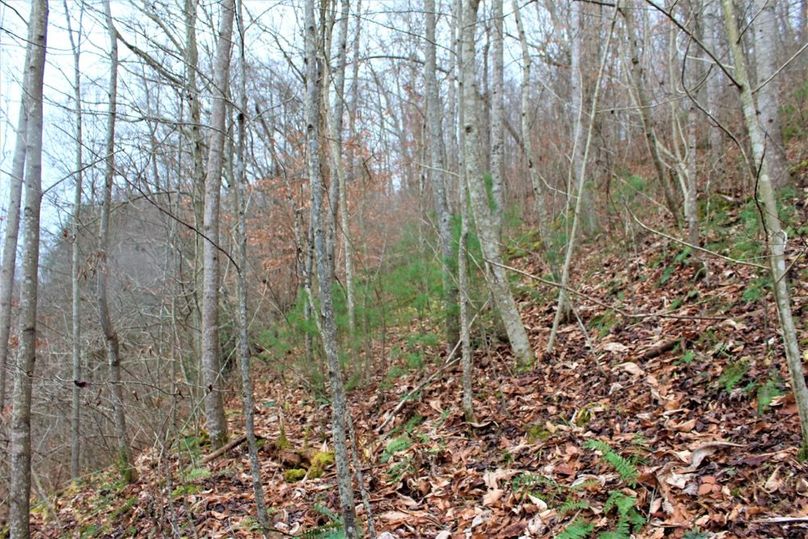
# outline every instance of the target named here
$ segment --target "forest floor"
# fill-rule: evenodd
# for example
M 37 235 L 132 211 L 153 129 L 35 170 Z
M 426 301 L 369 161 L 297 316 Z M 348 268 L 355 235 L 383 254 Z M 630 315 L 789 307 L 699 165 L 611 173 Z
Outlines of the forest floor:
M 376 374 L 349 394 L 359 451 L 377 533 L 389 532 L 385 537 L 598 537 L 687 537 L 808 537 L 808 465 L 798 460 L 799 426 L 795 402 L 789 393 L 776 312 L 762 270 L 709 256 L 710 279 L 695 279 L 696 266 L 678 243 L 637 229 L 633 242 L 588 243 L 580 249 L 573 284 L 580 292 L 572 321 L 562 326 L 554 353 L 544 353 L 554 312 L 556 291 L 521 274 L 515 286 L 537 359 L 534 369 L 519 373 L 505 343 L 475 331 L 477 346 L 474 358 L 475 422 L 465 422 L 461 408 L 460 365 L 450 365 L 392 414 L 408 393 L 443 366 L 445 354 L 437 344 L 415 340 L 426 322 L 417 320 L 388 337 L 384 356 L 373 358 Z M 127 486 L 113 482 L 114 471 L 99 473 L 59 493 L 34 513 L 34 536 L 171 537 L 173 529 L 188 537 L 258 537 L 248 459 L 243 444 L 203 465 L 199 438 L 189 437 L 180 441 L 197 460 L 178 473 L 176 459 L 164 459 L 156 448 L 137 457 L 138 481 Z M 306 389 L 279 377 L 267 366 L 256 370 L 257 432 L 264 441 L 259 453 L 274 536 L 329 537 L 338 507 L 333 466 L 315 452 L 328 451 L 330 409 Z M 803 256 L 792 267 L 793 304 L 803 349 L 808 341 L 808 264 Z M 535 276 L 548 273 L 527 245 L 510 248 L 511 264 Z M 735 207 L 716 230 L 729 237 L 746 225 Z M 390 359 L 392 347 L 420 352 L 425 364 L 415 366 L 405 353 Z M 242 424 L 239 399 L 231 400 L 231 426 L 237 434 Z M 797 200 L 798 222 L 806 223 L 806 200 Z M 721 240 L 708 230 L 706 244 Z M 620 237 L 621 228 L 606 234 Z

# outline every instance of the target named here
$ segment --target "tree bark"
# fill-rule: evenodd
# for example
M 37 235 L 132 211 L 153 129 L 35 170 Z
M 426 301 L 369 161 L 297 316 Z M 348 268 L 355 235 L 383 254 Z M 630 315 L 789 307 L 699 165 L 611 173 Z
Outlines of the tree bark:
M 576 172 L 577 183 L 575 203 L 572 224 L 569 235 L 562 272 L 557 308 L 547 345 L 547 353 L 552 352 L 559 325 L 565 316 L 565 311 L 568 304 L 567 291 L 569 287 L 570 271 L 577 233 L 583 205 L 583 198 L 582 194 L 585 187 L 586 170 L 595 122 L 595 118 L 603 75 L 608 56 L 618 12 L 616 8 L 612 19 L 598 74 L 595 84 L 589 118 L 589 125 L 583 146 L 580 164 L 581 169 Z
M 494 301 L 508 336 L 513 354 L 519 366 L 524 369 L 532 363 L 534 356 L 519 312 L 510 290 L 507 274 L 501 266 L 502 260 L 497 232 L 489 199 L 479 165 L 479 152 L 476 79 L 475 68 L 475 34 L 477 10 L 480 0 L 466 0 L 465 9 L 465 21 L 463 27 L 463 100 L 464 118 L 463 127 L 465 139 L 464 153 L 466 180 L 477 230 L 484 256 L 489 261 L 488 282 Z
M 81 440 L 80 435 L 80 406 L 82 370 L 81 366 L 81 336 L 79 268 L 80 264 L 80 252 L 78 238 L 80 228 L 84 162 L 83 161 L 83 136 L 80 59 L 81 55 L 82 27 L 84 11 L 84 2 L 80 3 L 80 12 L 76 38 L 73 36 L 67 0 L 64 0 L 68 34 L 74 61 L 73 86 L 75 105 L 75 120 L 76 162 L 71 241 L 71 278 L 72 372 L 71 433 L 71 477 L 74 481 L 79 478 L 80 470 Z
M 453 252 L 451 228 L 451 216 L 448 205 L 445 174 L 444 145 L 442 129 L 442 121 L 443 113 L 436 74 L 436 8 L 434 0 L 424 0 L 426 32 L 425 38 L 426 42 L 424 74 L 426 97 L 426 118 L 430 142 L 429 147 L 431 167 L 429 171 L 440 246 L 447 351 L 451 350 L 459 338 L 458 301 L 458 293 L 453 270 Z
M 14 379 L 12 407 L 10 460 L 9 511 L 8 520 L 10 537 L 14 539 L 27 539 L 30 535 L 29 525 L 31 480 L 31 408 L 32 386 L 36 356 L 39 245 L 42 161 L 43 93 L 43 83 L 47 38 L 48 5 L 46 0 L 34 0 L 32 4 L 29 22 L 27 63 L 23 92 L 27 115 L 25 186 L 23 257 L 19 323 L 21 339 Z
M 109 225 L 115 167 L 115 133 L 117 113 L 117 90 L 118 50 L 116 33 L 111 15 L 110 0 L 106 0 L 104 4 L 105 22 L 110 44 L 109 107 L 107 118 L 107 126 L 105 150 L 105 180 L 99 225 L 99 246 L 96 273 L 96 293 L 100 324 L 105 341 L 109 372 L 109 387 L 113 411 L 117 445 L 117 464 L 122 477 L 127 483 L 135 480 L 135 470 L 132 465 L 121 381 L 121 365 L 119 339 L 110 315 L 108 304 L 108 275 Z
M 517 0 L 512 0 L 512 10 L 515 16 L 517 30 L 521 48 L 523 66 L 521 88 L 521 121 L 522 145 L 524 152 L 534 196 L 534 207 L 538 220 L 541 239 L 546 244 L 549 240 L 549 219 L 545 201 L 545 195 L 540 176 L 535 162 L 536 158 L 532 141 L 532 134 L 530 128 L 529 112 L 530 108 L 530 86 L 532 67 L 532 61 L 519 7 Z
M 255 428 L 253 387 L 250 370 L 249 330 L 247 284 L 246 274 L 248 265 L 247 251 L 246 196 L 247 181 L 245 156 L 247 141 L 247 132 L 246 113 L 248 109 L 248 100 L 246 90 L 245 28 L 243 21 L 242 0 L 238 0 L 239 57 L 240 61 L 238 95 L 239 109 L 237 113 L 238 140 L 236 156 L 236 185 L 231 186 L 234 208 L 238 215 L 236 234 L 239 270 L 237 274 L 238 294 L 239 357 L 239 367 L 242 385 L 242 394 L 245 428 L 253 486 L 254 499 L 257 511 L 258 521 L 265 533 L 269 530 L 270 525 L 262 482 Z
M 11 325 L 12 299 L 16 266 L 17 248 L 20 220 L 20 212 L 25 169 L 28 129 L 28 105 L 27 101 L 28 83 L 23 81 L 24 90 L 21 94 L 15 146 L 9 178 L 9 201 L 0 275 L 0 412 L 5 407 L 8 349 Z M 24 77 L 28 76 L 31 57 L 31 47 L 28 46 L 24 63 Z
M 322 88 L 322 62 L 318 51 L 317 28 L 314 11 L 314 0 L 306 0 L 304 29 L 305 35 L 306 85 L 305 106 L 307 158 L 307 170 L 311 184 L 311 219 L 316 257 L 317 276 L 319 281 L 321 334 L 328 367 L 332 401 L 332 427 L 340 504 L 346 537 L 352 538 L 357 536 L 355 505 L 346 441 L 346 419 L 348 410 L 343 382 L 337 342 L 337 330 L 333 304 L 333 258 L 328 257 L 327 236 L 323 221 L 323 199 L 324 187 L 320 169 L 321 145 L 320 103 Z
M 504 49 L 504 29 L 503 0 L 493 0 L 492 15 L 492 86 L 490 110 L 491 118 L 490 128 L 491 146 L 491 169 L 492 197 L 496 207 L 492 213 L 493 221 L 499 239 L 502 234 L 502 216 L 505 211 L 504 192 Z
M 205 411 L 207 428 L 213 446 L 217 448 L 227 442 L 228 428 L 224 410 L 219 334 L 219 290 L 220 272 L 219 221 L 221 182 L 225 136 L 225 114 L 227 89 L 229 78 L 233 23 L 235 7 L 234 0 L 223 0 L 222 5 L 222 15 L 218 32 L 217 49 L 214 67 L 213 101 L 211 110 L 209 148 L 205 185 L 205 206 L 203 222 L 204 241 L 203 252 L 202 352 L 201 361 L 202 378 L 205 390 Z
M 645 71 L 641 52 L 642 48 L 639 34 L 635 24 L 634 11 L 637 7 L 635 3 L 630 1 L 627 5 L 620 8 L 624 21 L 631 54 L 630 63 L 630 73 L 637 101 L 638 111 L 649 151 L 651 155 L 658 181 L 663 190 L 666 204 L 672 216 L 675 225 L 679 225 L 679 209 L 675 201 L 662 158 L 660 153 L 651 103 L 646 90 Z
M 740 44 L 733 0 L 722 0 L 726 31 L 735 66 L 734 75 L 738 83 L 745 122 L 750 139 L 754 161 L 753 169 L 758 171 L 757 183 L 759 200 L 762 204 L 762 210 L 768 245 L 770 270 L 781 328 L 790 380 L 798 409 L 802 434 L 802 448 L 801 453 L 804 458 L 808 453 L 808 389 L 806 385 L 803 366 L 796 329 L 792 314 L 787 272 L 786 247 L 787 236 L 780 223 L 771 174 L 770 163 L 771 154 L 767 151 L 765 130 L 761 127 L 747 66 L 747 62 Z
M 779 33 L 775 10 L 775 0 L 755 0 L 753 12 L 758 14 L 754 23 L 756 72 L 758 85 L 764 84 L 757 92 L 758 96 L 757 100 L 759 123 L 764 133 L 765 151 L 768 157 L 769 174 L 773 186 L 776 190 L 791 182 L 783 139 L 779 112 L 778 81 L 777 77 L 769 81 L 779 66 L 777 60 L 777 37 Z

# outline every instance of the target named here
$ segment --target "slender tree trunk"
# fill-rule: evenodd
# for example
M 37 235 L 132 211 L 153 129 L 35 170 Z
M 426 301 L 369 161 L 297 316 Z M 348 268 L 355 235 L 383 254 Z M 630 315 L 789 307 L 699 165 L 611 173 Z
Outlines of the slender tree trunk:
M 431 168 L 428 173 L 431 181 L 438 236 L 440 244 L 442 274 L 443 278 L 444 310 L 446 325 L 447 350 L 451 350 L 459 339 L 458 300 L 458 293 L 453 272 L 453 252 L 451 228 L 451 217 L 448 205 L 443 144 L 442 121 L 443 113 L 436 74 L 436 8 L 434 0 L 424 0 L 424 7 L 426 22 L 426 42 L 424 75 L 426 96 L 426 117 L 430 143 L 429 147 Z
M 242 0 L 238 0 L 239 57 L 240 61 L 238 95 L 239 109 L 237 113 L 238 139 L 236 158 L 236 172 L 235 185 L 231 186 L 234 205 L 234 210 L 238 212 L 238 220 L 236 234 L 239 256 L 238 261 L 239 269 L 237 273 L 238 287 L 239 362 L 242 386 L 242 394 L 245 426 L 255 502 L 259 523 L 266 534 L 270 526 L 263 488 L 255 431 L 253 387 L 250 370 L 250 365 L 248 303 L 246 274 L 248 265 L 246 211 L 247 206 L 246 193 L 247 180 L 245 156 L 247 141 L 246 111 L 248 110 L 248 101 L 246 89 L 245 27 L 243 21 Z
M 28 114 L 27 89 L 21 93 L 15 146 L 9 178 L 9 200 L 0 274 L 0 412 L 5 407 L 8 348 L 11 324 L 12 299 L 16 266 L 17 248 L 20 220 L 20 212 L 25 169 L 28 129 Z M 30 45 L 27 49 L 24 65 L 24 78 L 30 72 L 31 50 Z M 26 88 L 27 80 L 22 84 Z
M 719 3 L 711 0 L 703 0 L 704 24 L 703 32 L 705 44 L 712 52 L 720 57 L 720 38 L 722 25 L 721 8 Z M 723 159 L 723 136 L 719 127 L 711 119 L 708 137 L 710 153 L 710 175 L 717 176 L 720 182 L 724 174 Z M 709 65 L 710 72 L 706 81 L 706 107 L 711 116 L 716 120 L 720 120 L 720 104 L 722 91 L 720 70 L 714 65 Z
M 532 61 L 519 7 L 517 0 L 512 0 L 512 10 L 515 16 L 518 35 L 521 47 L 523 69 L 521 87 L 521 123 L 522 143 L 534 197 L 534 207 L 538 219 L 541 238 L 544 243 L 549 242 L 549 220 L 542 183 L 535 161 L 536 157 L 533 146 L 529 115 L 530 107 L 530 86 L 532 67 Z
M 228 428 L 224 410 L 219 334 L 219 283 L 220 279 L 219 222 L 221 182 L 225 136 L 225 114 L 232 42 L 232 31 L 235 7 L 234 0 L 223 0 L 222 5 L 222 16 L 218 33 L 217 50 L 214 68 L 213 100 L 210 121 L 211 126 L 205 188 L 203 267 L 202 345 L 201 365 L 205 396 L 206 425 L 213 445 L 216 449 L 224 445 L 228 436 Z
M 8 519 L 10 538 L 15 539 L 27 539 L 30 535 L 29 524 L 31 480 L 31 406 L 32 386 L 36 356 L 38 272 L 42 159 L 43 95 L 43 82 L 47 37 L 48 4 L 46 0 L 33 1 L 29 19 L 28 50 L 23 92 L 27 115 L 25 191 L 22 281 L 21 285 L 19 326 L 21 339 L 15 372 L 12 405 L 10 461 L 9 512 Z
M 757 92 L 757 102 L 760 125 L 764 132 L 765 140 L 765 148 L 768 158 L 770 177 L 775 190 L 791 182 L 783 139 L 779 111 L 778 78 L 770 79 L 778 68 L 777 55 L 777 38 L 779 34 L 775 11 L 776 0 L 755 0 L 753 12 L 758 14 L 754 24 L 756 73 L 758 86 L 763 85 Z
M 503 0 L 493 0 L 492 7 L 492 88 L 490 110 L 491 118 L 490 131 L 491 143 L 490 147 L 491 155 L 492 198 L 496 207 L 492 213 L 493 220 L 498 238 L 502 236 L 502 216 L 505 210 L 504 191 L 504 48 L 504 29 Z
M 204 219 L 205 191 L 204 142 L 202 131 L 201 97 L 197 86 L 198 52 L 196 29 L 198 0 L 184 0 L 184 9 L 185 48 L 184 52 L 185 68 L 185 97 L 188 103 L 189 124 L 188 129 L 192 156 L 191 184 L 194 223 L 198 230 L 203 227 Z M 202 282 L 204 239 L 197 235 L 194 239 L 194 254 L 191 278 L 191 312 L 193 324 L 192 337 L 194 357 L 201 357 L 202 344 L 201 297 L 203 286 Z M 195 372 L 192 379 L 185 380 L 193 389 L 199 385 L 199 373 Z
M 746 59 L 740 45 L 733 0 L 722 0 L 723 11 L 727 35 L 735 66 L 734 75 L 740 86 L 739 90 L 745 121 L 751 144 L 754 161 L 753 169 L 758 171 L 757 183 L 759 199 L 763 206 L 763 218 L 766 230 L 770 269 L 791 383 L 798 409 L 802 434 L 802 457 L 808 455 L 808 387 L 806 387 L 804 371 L 795 324 L 793 319 L 787 274 L 786 245 L 787 236 L 780 223 L 771 174 L 770 163 L 771 154 L 767 151 L 765 130 L 761 126 L 748 72 Z
M 465 148 L 464 154 L 466 179 L 475 221 L 483 253 L 489 264 L 490 269 L 488 273 L 489 285 L 496 306 L 508 336 L 513 354 L 519 366 L 526 369 L 532 362 L 534 357 L 519 311 L 511 293 L 507 275 L 501 265 L 502 260 L 498 238 L 489 199 L 479 165 L 479 152 L 476 79 L 475 70 L 475 47 L 474 38 L 479 0 L 466 0 L 465 10 L 465 21 L 463 25 L 463 100 Z
M 666 173 L 666 169 L 660 153 L 651 103 L 646 90 L 645 71 L 641 50 L 642 50 L 640 37 L 635 24 L 634 10 L 638 6 L 633 2 L 628 2 L 627 6 L 620 8 L 623 16 L 631 53 L 630 68 L 631 77 L 637 101 L 638 110 L 647 144 L 651 155 L 658 181 L 663 190 L 666 204 L 672 216 L 675 225 L 679 225 L 679 211 Z
M 346 418 L 349 412 L 344 391 L 337 341 L 337 331 L 333 303 L 333 260 L 327 253 L 327 236 L 323 221 L 323 198 L 324 188 L 320 167 L 321 138 L 319 113 L 322 88 L 322 62 L 317 52 L 317 28 L 314 11 L 314 0 L 305 0 L 305 24 L 306 91 L 305 102 L 307 157 L 307 169 L 311 184 L 311 214 L 320 298 L 321 332 L 328 367 L 332 401 L 332 425 L 339 496 L 346 537 L 352 538 L 357 536 L 354 496 L 346 442 Z
M 72 391 L 71 414 L 71 477 L 74 481 L 79 478 L 81 445 L 80 430 L 81 362 L 81 335 L 79 275 L 80 253 L 78 237 L 80 228 L 83 178 L 83 137 L 80 64 L 84 2 L 81 2 L 77 34 L 75 38 L 72 31 L 67 1 L 64 0 L 68 34 L 74 59 L 74 80 L 73 84 L 75 105 L 76 166 L 72 223 L 71 252 L 72 361 Z
M 115 168 L 115 132 L 117 112 L 117 85 L 118 51 L 116 33 L 111 15 L 110 0 L 105 0 L 104 7 L 106 24 L 109 38 L 110 50 L 109 107 L 107 118 L 105 169 L 105 181 L 99 225 L 99 247 L 96 274 L 96 290 L 100 324 L 105 340 L 109 372 L 109 387 L 112 405 L 117 442 L 117 464 L 123 479 L 128 482 L 135 480 L 135 470 L 132 465 L 121 381 L 121 365 L 119 339 L 110 315 L 108 304 L 108 280 L 109 224 Z
M 580 217 L 583 204 L 583 198 L 582 194 L 585 187 L 586 170 L 595 122 L 595 118 L 603 75 L 607 61 L 611 42 L 618 13 L 616 8 L 610 26 L 608 37 L 605 45 L 593 94 L 590 114 L 588 131 L 584 142 L 580 164 L 581 168 L 577 173 L 577 184 L 575 204 L 572 224 L 567 245 L 564 263 L 562 268 L 561 283 L 557 308 L 547 346 L 547 353 L 552 352 L 554 346 L 558 328 L 564 316 L 565 305 L 568 303 L 567 292 L 569 285 L 570 271 Z

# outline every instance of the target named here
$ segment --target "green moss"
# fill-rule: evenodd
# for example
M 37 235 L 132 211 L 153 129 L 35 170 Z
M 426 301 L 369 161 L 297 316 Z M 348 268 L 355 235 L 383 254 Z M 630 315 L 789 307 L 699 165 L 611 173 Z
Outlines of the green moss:
M 384 463 L 388 462 L 396 453 L 402 452 L 410 448 L 413 443 L 409 436 L 405 435 L 391 440 L 387 445 L 381 457 L 381 461 Z
M 539 424 L 533 424 L 528 426 L 525 432 L 526 438 L 529 443 L 535 443 L 539 441 L 545 441 L 551 437 L 552 433 L 541 425 Z
M 292 468 L 284 472 L 284 480 L 288 483 L 292 483 L 297 482 L 301 480 L 306 476 L 307 472 L 305 469 L 297 468 Z
M 322 476 L 326 468 L 334 464 L 335 461 L 334 452 L 317 452 L 312 458 L 308 473 L 310 478 L 318 478 Z

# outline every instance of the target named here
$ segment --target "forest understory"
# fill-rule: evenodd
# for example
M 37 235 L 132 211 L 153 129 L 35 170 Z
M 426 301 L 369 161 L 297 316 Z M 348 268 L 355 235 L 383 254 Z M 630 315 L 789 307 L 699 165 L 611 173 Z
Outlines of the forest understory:
M 519 273 L 513 287 L 538 360 L 529 370 L 517 371 L 507 343 L 500 341 L 492 318 L 483 316 L 474 328 L 475 421 L 465 422 L 461 404 L 461 367 L 437 346 L 440 321 L 427 317 L 390 329 L 386 345 L 373 343 L 370 375 L 348 391 L 360 460 L 377 533 L 385 537 L 582 537 L 612 531 L 607 537 L 715 537 L 804 537 L 808 528 L 808 483 L 805 463 L 798 458 L 800 432 L 796 405 L 785 385 L 788 375 L 777 358 L 783 356 L 770 289 L 757 269 L 709 256 L 710 280 L 701 280 L 688 248 L 637 226 L 632 238 L 615 229 L 584 244 L 572 280 L 577 291 L 573 319 L 562 325 L 554 354 L 543 354 L 553 317 L 555 290 Z M 87 476 L 34 509 L 35 537 L 163 537 L 178 533 L 190 537 L 258 537 L 247 452 L 243 444 L 212 458 L 204 437 L 190 431 L 170 448 L 148 450 L 135 459 L 139 479 L 128 486 L 118 481 L 115 469 Z M 280 374 L 267 357 L 255 362 L 256 432 L 261 442 L 259 455 L 274 537 L 340 537 L 328 406 L 294 376 Z M 704 239 L 717 245 L 743 235 L 752 208 L 725 201 Z M 509 264 L 530 275 L 546 274 L 533 233 L 523 227 L 508 244 Z M 793 309 L 805 344 L 808 301 L 808 263 L 800 256 L 793 262 Z M 804 190 L 793 198 L 792 222 L 804 224 L 794 241 L 804 242 L 808 199 Z M 236 441 L 243 421 L 238 398 L 229 401 L 228 416 Z M 368 517 L 362 505 L 356 506 L 361 521 Z

